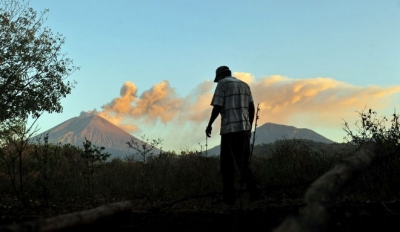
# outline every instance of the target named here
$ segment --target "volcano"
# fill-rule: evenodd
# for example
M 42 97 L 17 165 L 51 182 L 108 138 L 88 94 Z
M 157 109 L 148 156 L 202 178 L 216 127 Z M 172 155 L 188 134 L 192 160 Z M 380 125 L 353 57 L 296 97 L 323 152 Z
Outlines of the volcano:
M 48 134 L 48 142 L 52 144 L 70 144 L 82 148 L 85 138 L 90 141 L 94 145 L 98 147 L 103 147 L 106 149 L 103 151 L 111 154 L 109 159 L 118 158 L 124 158 L 129 155 L 134 155 L 135 160 L 140 159 L 140 154 L 135 150 L 128 147 L 127 142 L 131 141 L 140 145 L 147 143 L 133 136 L 127 132 L 98 115 L 86 115 L 72 118 L 32 138 L 36 142 L 37 138 L 41 138 Z M 159 154 L 160 150 L 153 147 L 152 154 Z

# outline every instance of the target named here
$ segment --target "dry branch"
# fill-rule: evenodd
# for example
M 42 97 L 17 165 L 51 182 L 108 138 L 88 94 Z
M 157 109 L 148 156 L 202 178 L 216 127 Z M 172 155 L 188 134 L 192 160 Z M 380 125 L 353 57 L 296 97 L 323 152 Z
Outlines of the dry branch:
M 93 209 L 89 210 L 66 214 L 44 219 L 31 221 L 17 224 L 13 225 L 6 226 L 7 231 L 14 232 L 30 231 L 31 232 L 37 231 L 44 232 L 49 232 L 61 230 L 83 225 L 91 224 L 99 220 L 115 215 L 116 213 L 120 213 L 130 211 L 132 206 L 132 203 L 128 201 L 124 201 L 101 206 Z
M 340 190 L 342 190 L 344 186 L 354 179 L 364 170 L 380 157 L 379 153 L 377 151 L 377 145 L 373 142 L 366 142 L 354 156 L 344 160 L 316 180 L 307 190 L 304 197 L 304 207 L 300 208 L 298 216 L 290 216 L 285 219 L 280 226 L 277 227 L 273 232 L 289 232 L 312 231 L 324 231 L 326 223 L 329 218 L 328 210 L 330 207 L 334 198 Z

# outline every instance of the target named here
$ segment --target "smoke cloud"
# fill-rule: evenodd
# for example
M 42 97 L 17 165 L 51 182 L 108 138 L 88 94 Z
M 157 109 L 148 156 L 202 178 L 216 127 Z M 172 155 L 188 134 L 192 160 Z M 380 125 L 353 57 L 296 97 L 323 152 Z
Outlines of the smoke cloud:
M 375 86 L 369 86 L 365 87 L 355 86 L 329 78 L 322 77 L 302 79 L 292 79 L 277 75 L 262 78 L 256 82 L 253 77 L 247 73 L 235 73 L 236 77 L 245 81 L 249 84 L 253 92 L 253 97 L 256 104 L 259 103 L 260 111 L 260 123 L 269 122 L 292 125 L 304 124 L 316 126 L 339 126 L 343 119 L 355 117 L 355 111 L 362 111 L 365 107 L 377 110 L 386 108 L 391 102 L 394 96 L 400 92 L 400 86 L 383 87 Z
M 258 127 L 267 122 L 303 127 L 327 129 L 338 128 L 340 131 L 343 119 L 352 121 L 359 117 L 355 112 L 368 108 L 376 110 L 385 109 L 393 102 L 393 98 L 400 92 L 400 86 L 381 87 L 377 86 L 356 86 L 325 77 L 294 79 L 277 75 L 268 76 L 257 79 L 249 73 L 235 72 L 234 76 L 248 83 L 252 90 L 253 98 L 257 108 L 259 105 L 259 113 Z M 166 79 L 138 95 L 138 89 L 133 82 L 125 82 L 121 87 L 120 96 L 113 99 L 108 103 L 102 106 L 102 110 L 98 111 L 94 110 L 85 113 L 98 114 L 130 133 L 137 134 L 153 134 L 164 139 L 165 145 L 170 146 L 172 150 L 197 144 L 204 143 L 205 137 L 204 130 L 208 123 L 212 108 L 210 104 L 216 84 L 210 81 L 204 81 L 197 86 L 185 97 L 179 96 Z M 219 145 L 219 117 L 213 125 L 213 140 L 209 142 L 208 146 Z M 333 139 L 330 135 L 317 131 L 327 137 Z

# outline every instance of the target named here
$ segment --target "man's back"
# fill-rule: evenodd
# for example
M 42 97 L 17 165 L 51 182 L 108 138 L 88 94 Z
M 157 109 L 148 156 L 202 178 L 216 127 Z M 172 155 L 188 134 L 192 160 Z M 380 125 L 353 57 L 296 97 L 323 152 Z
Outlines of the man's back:
M 253 100 L 250 88 L 246 83 L 240 80 L 233 77 L 226 77 L 218 82 L 211 104 L 213 106 L 217 105 L 221 106 L 221 130 L 220 134 L 224 134 L 234 132 L 242 131 L 251 129 L 251 124 L 249 118 L 249 105 Z

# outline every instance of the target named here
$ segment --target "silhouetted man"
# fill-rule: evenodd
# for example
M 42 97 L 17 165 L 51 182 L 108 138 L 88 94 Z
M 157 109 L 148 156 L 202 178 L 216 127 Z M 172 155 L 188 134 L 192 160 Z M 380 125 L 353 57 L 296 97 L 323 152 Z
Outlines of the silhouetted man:
M 220 131 L 221 139 L 220 162 L 220 170 L 222 175 L 224 202 L 230 203 L 234 203 L 236 200 L 234 185 L 235 181 L 235 163 L 241 173 L 247 188 L 250 193 L 250 200 L 257 200 L 260 194 L 260 189 L 256 179 L 250 167 L 250 144 L 251 130 L 255 114 L 255 108 L 250 88 L 246 83 L 232 76 L 231 70 L 226 66 L 221 66 L 216 69 L 216 75 L 214 81 L 218 83 L 211 103 L 213 107 L 209 123 L 206 129 L 206 136 L 211 138 L 212 124 L 221 113 L 221 127 Z

